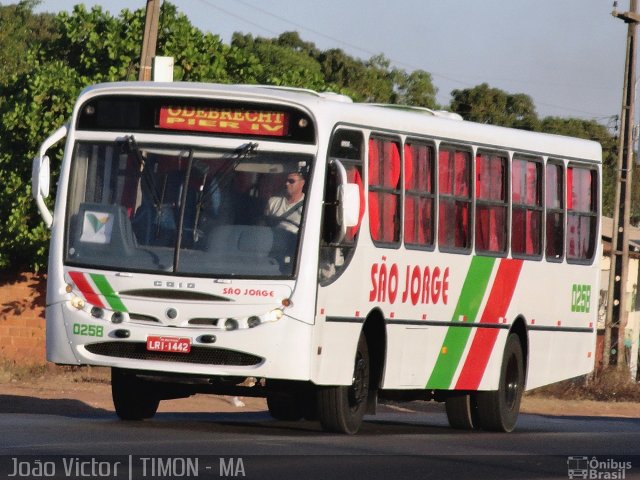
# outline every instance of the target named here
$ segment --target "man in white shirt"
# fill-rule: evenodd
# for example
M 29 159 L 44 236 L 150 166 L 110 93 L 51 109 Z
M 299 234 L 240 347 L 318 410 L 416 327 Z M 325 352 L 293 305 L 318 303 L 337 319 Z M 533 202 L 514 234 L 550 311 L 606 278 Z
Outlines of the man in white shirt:
M 287 175 L 286 184 L 286 196 L 274 196 L 269 199 L 266 210 L 266 214 L 279 227 L 293 234 L 297 235 L 301 222 L 303 202 L 305 196 L 303 192 L 305 181 L 301 173 L 297 172 L 293 172 Z

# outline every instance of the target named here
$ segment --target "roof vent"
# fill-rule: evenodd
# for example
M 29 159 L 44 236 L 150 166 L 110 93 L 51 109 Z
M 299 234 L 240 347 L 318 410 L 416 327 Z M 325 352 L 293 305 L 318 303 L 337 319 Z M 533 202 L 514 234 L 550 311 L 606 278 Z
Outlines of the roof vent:
M 353 101 L 349 96 L 332 92 L 319 92 L 318 95 L 323 98 L 334 101 L 338 102 L 347 103 L 353 103 Z
M 434 110 L 424 107 L 407 105 L 395 104 L 386 104 L 372 103 L 371 105 L 386 108 L 394 109 L 398 110 L 411 111 L 431 115 L 436 117 L 443 118 L 460 121 L 464 119 L 462 116 L 456 113 L 443 110 Z

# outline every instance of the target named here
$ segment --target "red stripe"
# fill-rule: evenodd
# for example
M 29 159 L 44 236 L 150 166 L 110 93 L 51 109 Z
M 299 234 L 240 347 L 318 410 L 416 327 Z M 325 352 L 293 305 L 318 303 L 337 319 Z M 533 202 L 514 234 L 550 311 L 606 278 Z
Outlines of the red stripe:
M 84 296 L 87 301 L 92 305 L 104 308 L 104 305 L 100 299 L 86 279 L 83 273 L 79 272 L 68 272 L 71 279 L 76 286 Z
M 523 260 L 502 260 L 500 264 L 486 305 L 479 323 L 492 324 L 498 324 L 501 317 L 505 317 L 513 295 L 522 266 Z M 460 390 L 476 390 L 480 384 L 498 335 L 500 329 L 488 328 L 479 328 L 476 332 L 464 365 L 455 387 Z

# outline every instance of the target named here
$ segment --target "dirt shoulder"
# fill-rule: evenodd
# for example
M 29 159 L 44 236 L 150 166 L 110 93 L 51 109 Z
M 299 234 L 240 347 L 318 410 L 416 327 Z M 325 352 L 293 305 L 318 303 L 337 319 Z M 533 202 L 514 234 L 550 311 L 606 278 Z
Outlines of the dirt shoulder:
M 94 369 L 90 371 L 58 372 L 42 372 L 36 375 L 22 376 L 0 375 L 0 413 L 67 413 L 70 408 L 78 415 L 85 413 L 105 413 L 113 412 L 111 397 L 109 373 L 107 369 Z M 561 399 L 535 395 L 524 395 L 521 412 L 555 416 L 594 416 L 634 418 L 640 416 L 640 404 L 635 402 L 604 402 L 589 400 Z M 260 398 L 242 397 L 243 406 L 236 405 L 231 397 L 212 395 L 195 395 L 187 399 L 161 401 L 159 412 L 249 412 L 266 410 L 266 402 Z
M 109 371 L 94 370 L 90 375 L 77 372 L 67 373 L 46 373 L 29 379 L 21 378 L 4 379 L 0 377 L 0 413 L 53 413 L 68 414 L 71 407 L 76 414 L 95 412 L 104 413 L 115 411 L 112 403 Z M 158 412 L 206 412 L 261 411 L 266 410 L 266 402 L 260 398 L 241 398 L 243 405 L 236 405 L 232 397 L 213 395 L 195 395 L 186 399 L 166 400 L 161 402 Z

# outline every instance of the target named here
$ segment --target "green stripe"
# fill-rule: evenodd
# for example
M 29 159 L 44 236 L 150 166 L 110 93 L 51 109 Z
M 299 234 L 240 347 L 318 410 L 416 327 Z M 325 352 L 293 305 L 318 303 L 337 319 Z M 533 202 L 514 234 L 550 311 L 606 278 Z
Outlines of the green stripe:
M 104 275 L 98 274 L 90 274 L 91 277 L 94 283 L 105 298 L 107 302 L 112 309 L 116 311 L 127 312 L 127 309 L 115 292 L 109 283 Z
M 475 256 L 472 260 L 466 277 L 452 318 L 452 322 L 459 322 L 461 316 L 466 317 L 466 322 L 475 322 L 483 298 L 486 291 L 491 273 L 495 262 L 495 258 Z M 449 327 L 441 348 L 435 366 L 425 388 L 432 389 L 448 389 L 458 366 L 471 333 L 472 328 L 461 328 Z

